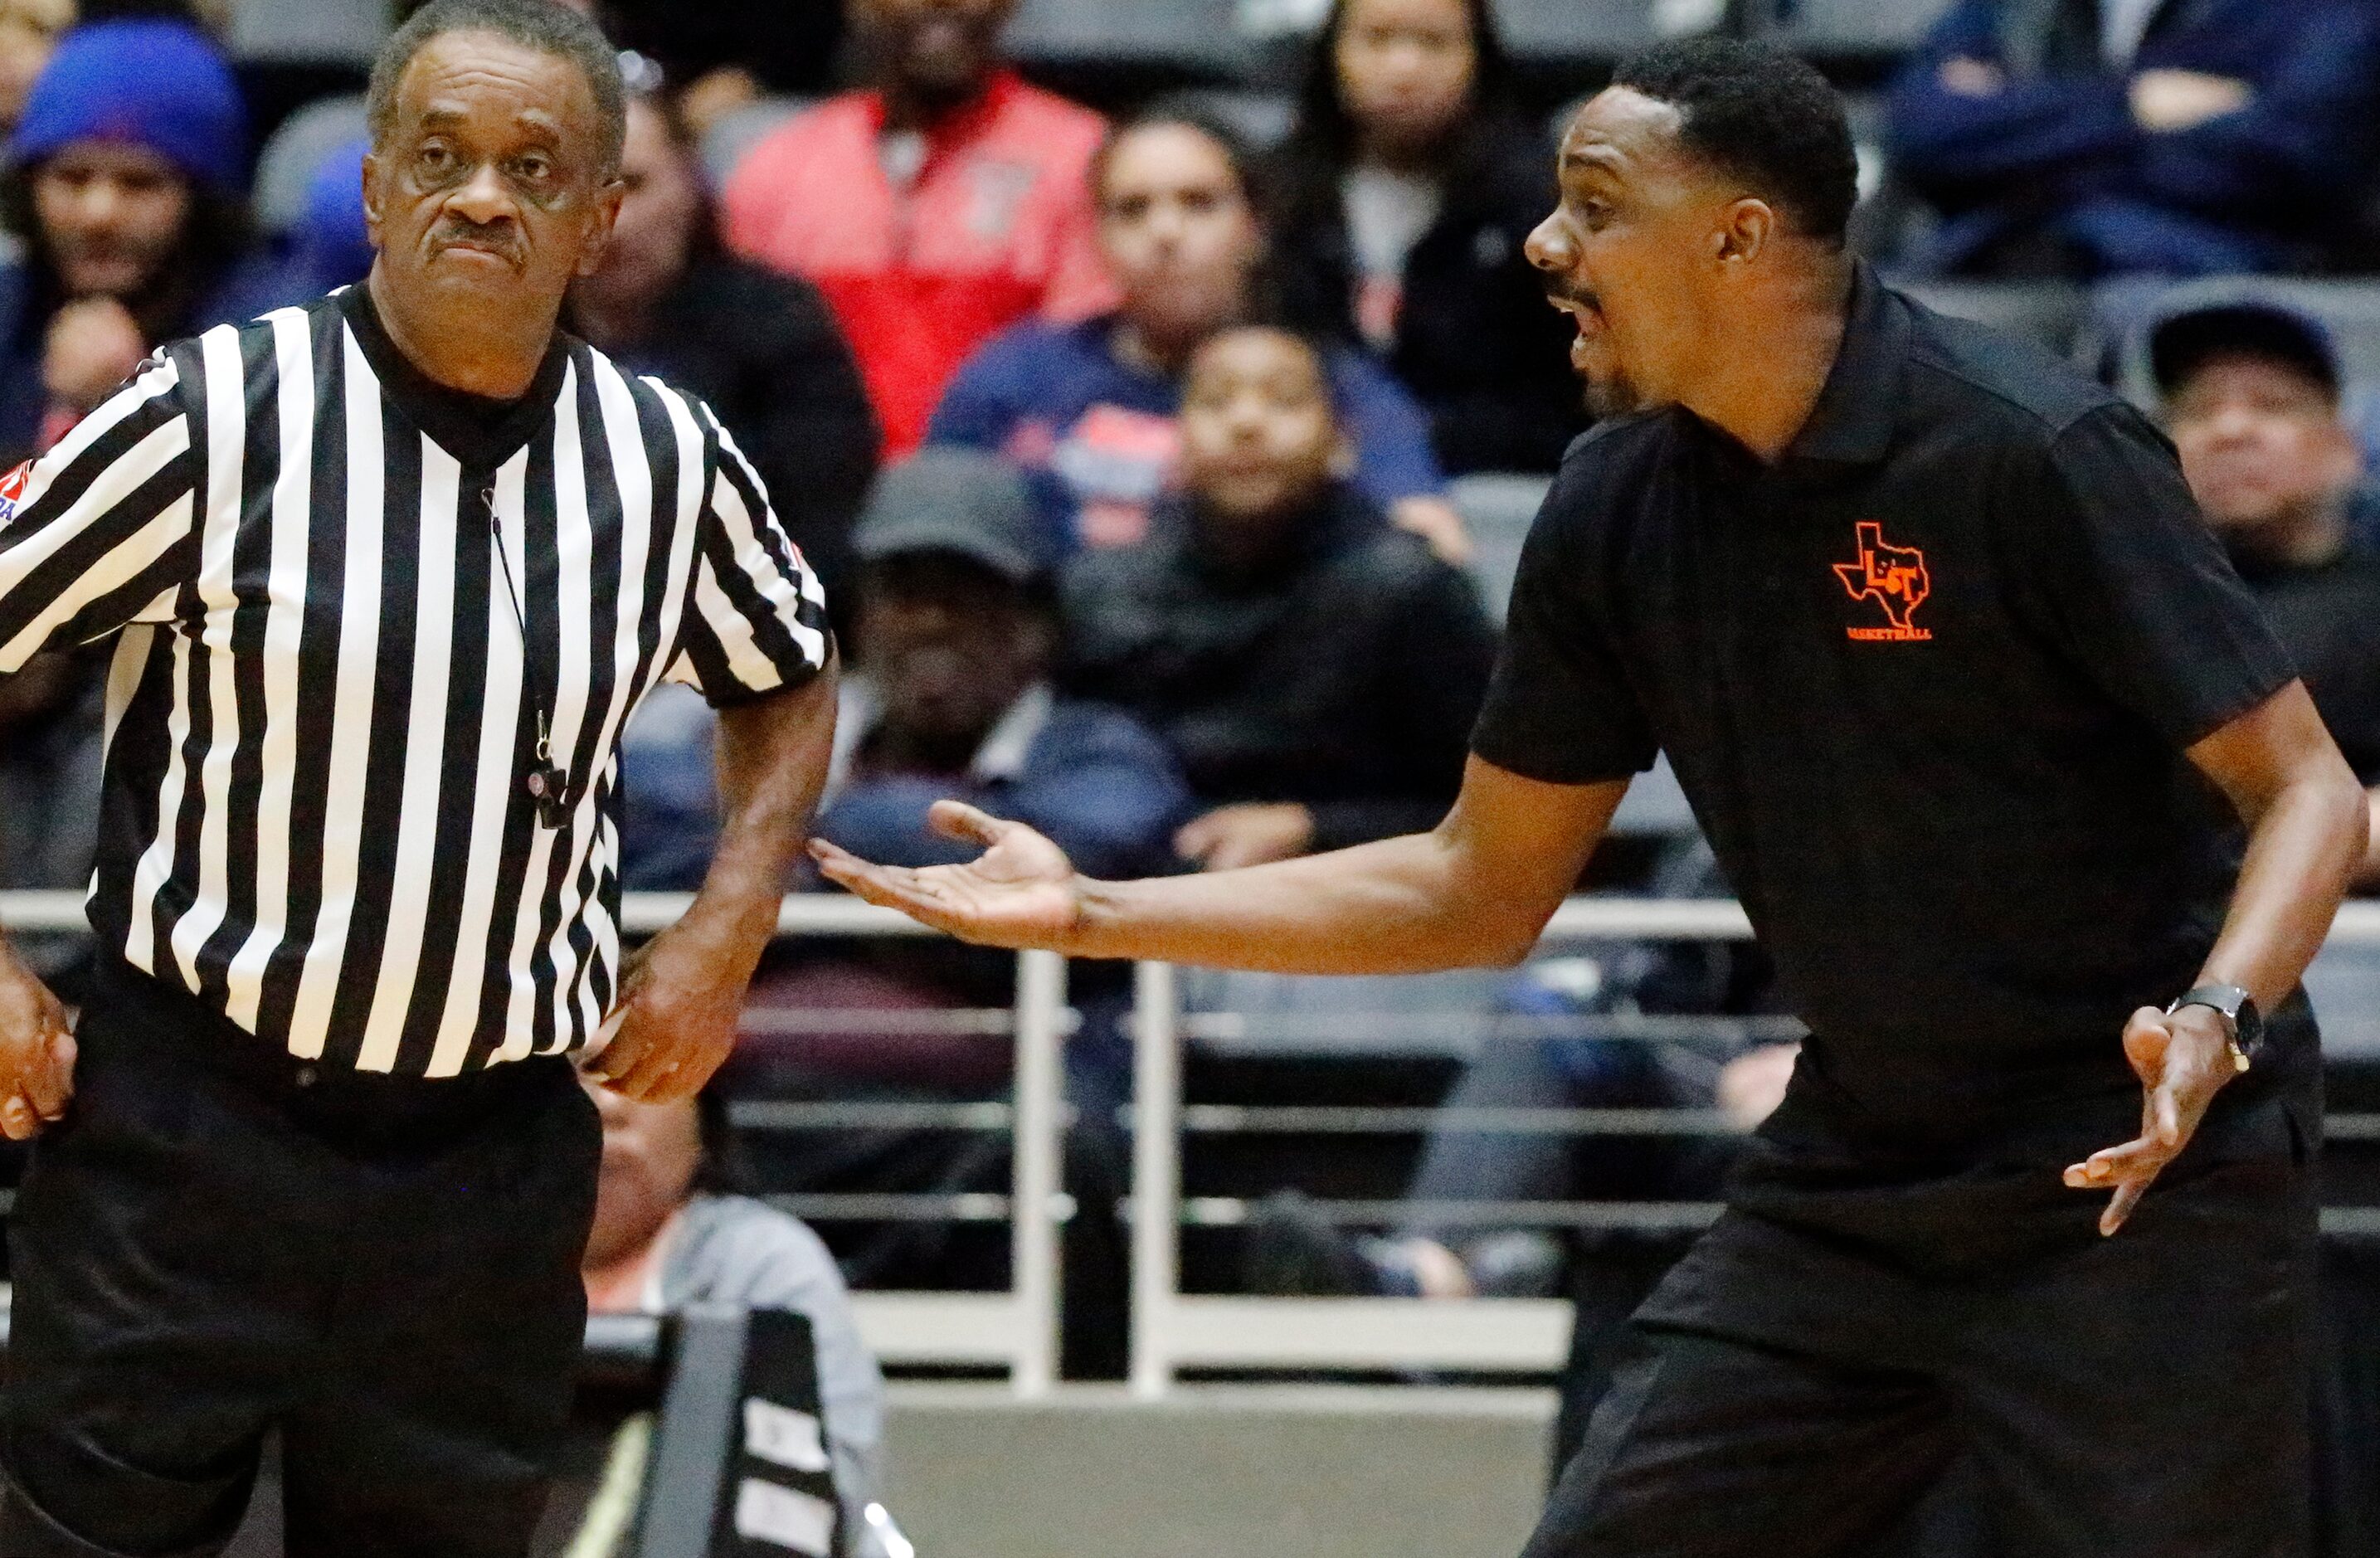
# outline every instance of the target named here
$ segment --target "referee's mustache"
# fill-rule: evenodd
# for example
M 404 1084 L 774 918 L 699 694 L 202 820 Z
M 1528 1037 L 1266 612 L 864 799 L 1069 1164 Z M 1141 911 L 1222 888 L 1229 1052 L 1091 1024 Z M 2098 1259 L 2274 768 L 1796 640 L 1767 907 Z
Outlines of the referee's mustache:
M 431 234 L 432 248 L 443 249 L 461 245 L 488 250 L 516 263 L 519 261 L 517 233 L 509 222 L 480 223 L 455 217 L 442 224 Z

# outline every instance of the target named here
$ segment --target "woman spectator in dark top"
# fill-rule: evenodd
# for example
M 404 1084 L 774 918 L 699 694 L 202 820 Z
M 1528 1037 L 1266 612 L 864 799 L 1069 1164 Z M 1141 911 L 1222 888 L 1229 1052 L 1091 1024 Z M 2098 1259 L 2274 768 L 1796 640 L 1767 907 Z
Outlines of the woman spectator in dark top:
M 1276 157 L 1277 233 L 1288 316 L 1307 330 L 1352 335 L 1372 347 L 1427 408 L 1439 461 L 1449 471 L 1551 470 L 1587 419 L 1568 355 L 1571 334 L 1549 309 L 1523 244 L 1554 204 L 1553 156 L 1546 136 L 1510 103 L 1507 64 L 1486 0 L 1337 0 L 1312 50 L 1295 129 Z
M 847 532 L 876 469 L 880 438 L 856 367 L 823 301 L 808 284 L 762 270 L 724 253 L 718 242 L 710 202 L 681 122 L 655 99 L 638 96 L 630 104 L 621 173 L 628 190 L 601 268 L 577 285 L 570 302 L 576 331 L 631 371 L 655 373 L 707 400 L 760 475 L 775 509 L 836 601 L 848 571 Z

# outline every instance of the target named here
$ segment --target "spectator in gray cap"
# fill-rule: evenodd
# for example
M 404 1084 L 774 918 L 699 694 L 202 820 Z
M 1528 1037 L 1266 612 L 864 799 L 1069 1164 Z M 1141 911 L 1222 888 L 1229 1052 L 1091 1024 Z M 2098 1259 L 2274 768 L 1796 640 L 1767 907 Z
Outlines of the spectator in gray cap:
M 953 795 L 1005 816 L 1030 817 L 1094 858 L 1134 870 L 1165 870 L 1171 864 L 1170 832 L 1188 814 L 1189 796 L 1163 744 L 1127 715 L 1111 708 L 1055 698 L 1045 679 L 1056 651 L 1058 629 L 1043 527 L 1021 475 L 1002 460 L 972 450 L 930 447 L 884 473 L 852 535 L 859 564 L 856 651 L 862 672 L 848 683 L 839 724 L 837 760 L 817 831 L 870 857 L 919 866 L 970 858 L 973 846 L 940 834 L 928 813 L 934 799 Z
M 2374 797 L 2374 821 L 2380 818 L 2380 559 L 2357 542 L 2354 508 L 2362 480 L 2362 454 L 2341 417 L 2341 372 L 2330 334 L 2319 321 L 2276 300 L 2249 297 L 2176 311 L 2154 326 L 2147 344 L 2165 418 L 2194 497 L 2297 665 L 2334 739 Z M 2362 880 L 2367 889 L 2380 879 L 2380 846 L 2367 853 Z
M 929 447 L 881 474 L 850 538 L 858 566 L 855 639 L 861 673 L 844 682 L 833 771 L 818 826 L 825 835 L 883 858 L 921 865 L 966 858 L 969 848 L 935 832 L 928 812 L 932 799 L 953 794 L 1050 829 L 1083 859 L 1134 873 L 1172 869 L 1171 834 L 1190 813 L 1190 797 L 1166 747 L 1131 717 L 1110 707 L 1054 696 L 1046 681 L 1059 636 L 1046 534 L 1022 477 L 1003 460 L 974 450 Z M 624 879 L 632 890 L 685 890 L 700 880 L 713 825 L 708 712 L 656 688 L 626 736 Z

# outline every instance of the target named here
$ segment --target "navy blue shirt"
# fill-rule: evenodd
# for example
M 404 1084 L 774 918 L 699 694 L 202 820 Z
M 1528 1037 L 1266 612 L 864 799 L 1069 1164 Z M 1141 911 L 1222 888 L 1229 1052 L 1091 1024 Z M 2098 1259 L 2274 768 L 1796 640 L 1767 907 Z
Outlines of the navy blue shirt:
M 1885 148 L 1898 178 L 1940 208 L 1948 220 L 1903 261 L 1920 269 L 1988 267 L 2000 246 L 2038 237 L 2089 274 L 2205 274 L 2295 269 L 2351 236 L 2353 202 L 2339 192 L 2362 189 L 2374 171 L 2368 135 L 2380 74 L 2380 13 L 2362 0 L 2196 0 L 2155 5 L 2137 51 L 2122 69 L 2106 63 L 2096 5 L 2085 0 L 2016 5 L 2005 0 L 1954 0 L 1899 70 L 1887 101 Z M 2146 129 L 2134 116 L 2130 92 L 2142 73 L 2177 69 L 2240 80 L 2251 90 L 2240 107 L 2181 129 Z M 1941 77 L 1946 62 L 1962 58 L 1987 62 L 2004 74 L 2000 90 L 1980 94 L 1954 90 Z
M 1850 1162 L 1880 1185 L 1909 1186 L 1978 1162 L 2052 1167 L 2135 1135 L 2141 1105 L 2119 1036 L 2134 1007 L 2164 1004 L 2192 985 L 2227 910 L 2241 830 L 2184 749 L 2289 684 L 2293 669 L 2192 503 L 2168 444 L 2135 410 L 2030 347 L 1891 293 L 1862 268 L 1842 348 L 1812 419 L 1781 459 L 1766 466 L 1723 432 L 1674 408 L 1610 420 L 1575 444 L 1524 549 L 1500 663 L 1473 742 L 1484 760 L 1536 779 L 1576 785 L 1628 776 L 1665 749 L 1799 1016 L 1815 1030 L 1787 1102 L 1763 1137 L 1779 1175 Z M 2313 1032 L 2294 1002 L 2277 1023 L 2273 1060 L 2221 1096 L 2204 1131 L 2211 1151 L 2251 1134 L 2268 1148 L 2280 1126 L 2253 1106 L 2312 1072 Z

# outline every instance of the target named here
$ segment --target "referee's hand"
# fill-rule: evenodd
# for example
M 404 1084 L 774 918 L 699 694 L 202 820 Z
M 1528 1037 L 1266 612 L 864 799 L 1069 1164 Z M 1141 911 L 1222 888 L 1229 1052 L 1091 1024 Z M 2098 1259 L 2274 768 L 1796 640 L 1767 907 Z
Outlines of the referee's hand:
M 12 1140 L 26 1140 L 62 1116 L 70 1096 L 77 1051 L 65 1008 L 47 986 L 12 955 L 0 949 L 0 1132 Z
M 2142 1134 L 2133 1140 L 2104 1150 L 2065 1170 L 2064 1184 L 2075 1189 L 2115 1191 L 2098 1223 L 2102 1235 L 2111 1235 L 2120 1228 L 2159 1174 L 2187 1146 L 2216 1093 L 2237 1075 L 2223 1018 L 2207 1007 L 2191 1005 L 2169 1015 L 2149 1005 L 2134 1012 L 2123 1034 L 2124 1052 L 2144 1087 Z
M 638 1102 L 676 1102 L 698 1093 L 732 1052 L 752 968 L 725 943 L 681 922 L 658 934 L 625 959 L 618 994 L 604 1025 L 613 1037 L 584 1069 L 611 1089 Z

